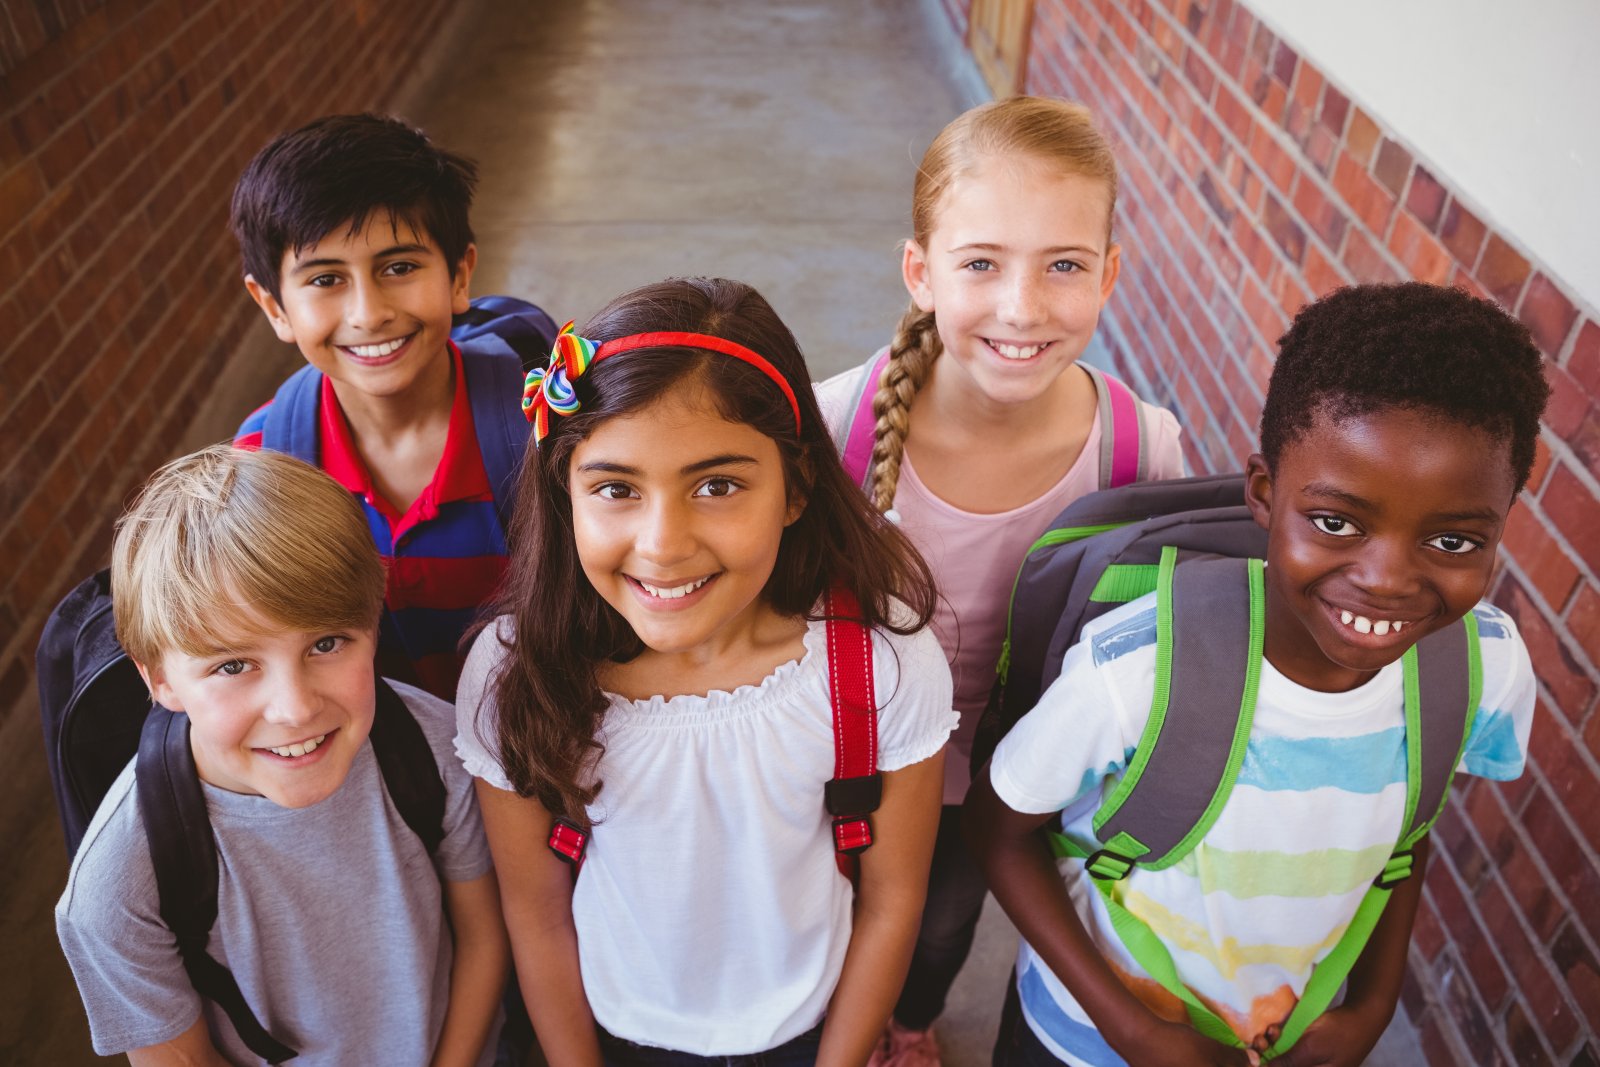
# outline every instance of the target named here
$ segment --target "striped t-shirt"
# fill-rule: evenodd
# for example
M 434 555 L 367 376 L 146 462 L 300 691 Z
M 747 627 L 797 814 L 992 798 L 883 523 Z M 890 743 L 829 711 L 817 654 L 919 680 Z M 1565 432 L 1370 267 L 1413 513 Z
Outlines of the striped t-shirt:
M 1239 778 L 1222 813 L 1196 849 L 1172 867 L 1157 872 L 1138 868 L 1114 890 L 1122 905 L 1143 919 L 1168 947 L 1183 981 L 1248 1043 L 1290 1014 L 1316 963 L 1335 946 L 1400 836 L 1406 790 L 1402 666 L 1397 660 L 1354 691 L 1331 694 L 1305 689 L 1263 661 L 1256 712 Z M 1020 813 L 1062 812 L 1062 831 L 1091 850 L 1097 847 L 1090 822 L 1100 802 L 1124 775 L 1147 720 L 1155 677 L 1156 609 L 1153 594 L 1094 620 L 1065 658 L 1062 674 L 998 747 L 990 770 L 999 799 Z M 1485 602 L 1474 608 L 1481 640 L 1483 679 L 1481 702 L 1459 771 L 1497 780 L 1514 779 L 1522 772 L 1535 697 L 1535 681 L 1529 657 L 1511 619 Z M 1065 1063 L 1087 1067 L 1122 1067 L 1124 1060 L 1112 1050 L 1068 991 L 1025 942 L 1018 955 L 1017 980 L 1025 1018 L 1043 1043 Z M 1152 980 L 1124 949 L 1080 860 L 1058 863 L 1071 899 L 1095 942 L 1127 986 L 1160 1016 L 1177 1021 L 1188 1018 L 1178 1000 Z

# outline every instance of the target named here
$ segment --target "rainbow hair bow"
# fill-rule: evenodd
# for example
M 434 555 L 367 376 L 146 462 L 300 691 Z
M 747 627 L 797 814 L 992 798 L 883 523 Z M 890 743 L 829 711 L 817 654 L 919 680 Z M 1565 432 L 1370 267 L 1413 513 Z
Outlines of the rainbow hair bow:
M 533 369 L 526 375 L 521 408 L 525 416 L 533 425 L 534 442 L 537 446 L 549 433 L 550 414 L 569 416 L 579 411 L 581 406 L 575 394 L 574 382 L 585 373 L 594 360 L 596 347 L 592 342 L 575 334 L 574 321 L 568 321 L 558 333 L 547 367 Z

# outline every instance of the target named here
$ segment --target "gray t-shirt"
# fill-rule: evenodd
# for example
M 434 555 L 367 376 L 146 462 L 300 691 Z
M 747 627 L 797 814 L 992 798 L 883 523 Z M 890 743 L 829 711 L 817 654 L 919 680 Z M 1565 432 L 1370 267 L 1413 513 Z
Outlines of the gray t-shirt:
M 389 799 L 369 741 L 362 746 L 341 789 L 316 805 L 298 810 L 203 784 L 219 858 L 219 914 L 210 936 L 209 953 L 231 971 L 253 1012 L 274 1036 L 300 1051 L 295 1065 L 425 1065 L 433 1053 L 447 1006 L 453 945 L 443 909 L 441 882 L 478 879 L 492 868 L 472 785 L 452 750 L 454 712 L 450 705 L 413 687 L 394 684 L 429 739 L 447 790 L 443 840 L 433 860 Z M 156 886 L 130 764 L 112 786 L 83 839 L 56 911 L 58 933 L 84 1002 L 96 1053 L 115 1054 L 173 1040 L 204 1012 L 214 1045 L 234 1064 L 258 1064 L 219 1009 L 193 991 L 171 935 L 159 918 Z M 492 1040 L 481 1062 L 492 1060 Z

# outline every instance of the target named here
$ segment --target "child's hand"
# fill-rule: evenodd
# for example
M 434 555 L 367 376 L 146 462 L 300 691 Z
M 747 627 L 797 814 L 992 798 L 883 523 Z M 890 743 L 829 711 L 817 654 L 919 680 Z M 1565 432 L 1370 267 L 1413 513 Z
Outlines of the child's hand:
M 1271 1061 L 1272 1067 L 1359 1067 L 1379 1040 L 1387 1023 L 1353 1007 L 1343 1006 L 1329 1010 L 1309 1025 L 1300 1038 L 1287 1052 Z M 1255 1046 L 1263 1051 L 1278 1039 L 1282 1026 L 1274 1024 L 1256 1039 Z
M 1144 1067 L 1258 1067 L 1261 1061 L 1254 1048 L 1234 1048 L 1207 1037 L 1187 1024 L 1163 1021 L 1144 1029 L 1137 1047 L 1126 1050 L 1118 1049 L 1129 1063 Z

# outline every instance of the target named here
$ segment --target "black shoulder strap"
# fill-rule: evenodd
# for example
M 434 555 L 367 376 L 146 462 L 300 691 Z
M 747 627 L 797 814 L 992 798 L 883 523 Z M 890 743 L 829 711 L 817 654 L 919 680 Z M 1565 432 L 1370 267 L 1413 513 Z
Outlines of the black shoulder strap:
M 218 911 L 218 870 L 216 849 L 204 798 L 189 743 L 189 719 L 157 705 L 151 711 L 142 730 L 136 766 L 136 786 L 141 816 L 148 841 L 157 885 L 161 920 L 174 933 L 185 970 L 196 991 L 223 1009 L 242 1041 L 254 1053 L 274 1065 L 296 1057 L 297 1052 L 273 1038 L 255 1018 L 231 973 L 207 953 L 206 945 Z
M 432 857 L 442 842 L 446 793 L 435 757 L 423 731 L 402 699 L 383 679 L 377 679 L 375 715 L 370 737 L 375 755 L 387 792 L 406 825 L 420 838 Z
M 1094 827 L 1105 847 L 1088 864 L 1097 877 L 1123 878 L 1134 861 L 1153 870 L 1169 866 L 1185 856 L 1212 826 L 1237 778 L 1252 723 L 1260 670 L 1264 622 L 1264 585 L 1261 561 L 1229 558 L 1194 560 L 1177 567 L 1178 551 L 1170 547 L 1163 550 L 1158 578 L 1157 677 L 1150 715 L 1128 772 L 1095 816 Z

